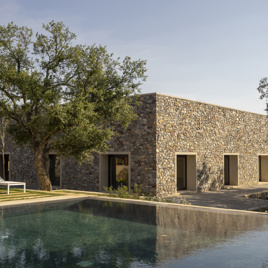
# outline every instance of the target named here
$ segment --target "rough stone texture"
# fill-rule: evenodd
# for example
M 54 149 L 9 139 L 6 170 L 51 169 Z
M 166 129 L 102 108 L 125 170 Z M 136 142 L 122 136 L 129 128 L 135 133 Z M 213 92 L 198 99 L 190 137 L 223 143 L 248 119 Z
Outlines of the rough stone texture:
M 126 130 L 120 130 L 120 135 L 116 137 L 111 144 L 112 148 L 109 152 L 130 152 L 131 159 L 130 163 L 131 169 L 131 187 L 135 184 L 141 184 L 143 191 L 147 193 L 150 192 L 155 194 L 156 186 L 156 154 L 155 156 L 156 148 L 156 99 L 150 95 L 141 95 L 139 99 L 140 105 L 135 107 L 135 113 L 138 114 L 137 118 L 130 124 Z
M 156 115 L 155 98 L 150 95 L 143 95 L 138 98 L 140 105 L 134 107 L 135 111 L 139 116 L 131 123 L 127 129 L 118 129 L 119 133 L 110 144 L 110 149 L 107 153 L 113 154 L 113 152 L 130 152 L 131 179 L 131 188 L 136 183 L 142 185 L 144 192 L 151 192 L 155 195 L 156 183 L 155 185 L 156 171 L 156 137 L 155 133 L 156 129 L 155 117 Z M 91 164 L 80 164 L 71 159 L 61 158 L 61 183 L 62 188 L 81 190 L 99 191 L 99 156 L 96 154 Z M 16 147 L 7 137 L 6 142 L 6 152 L 10 154 L 10 179 L 20 181 L 27 181 L 27 188 L 39 188 L 33 160 L 32 152 L 26 147 Z
M 239 185 L 249 185 L 258 183 L 259 175 L 258 154 L 268 154 L 268 125 L 267 116 L 232 109 L 194 101 L 173 97 L 157 94 L 156 99 L 157 127 L 156 126 L 157 146 L 156 156 L 157 162 L 157 193 L 160 195 L 172 194 L 176 192 L 175 171 L 175 153 L 179 152 L 196 153 L 197 177 L 197 191 L 203 191 L 219 189 L 224 186 L 224 177 L 223 173 L 224 163 L 224 154 L 238 154 Z
M 268 154 L 268 120 L 266 116 L 184 99 L 153 93 L 139 96 L 140 105 L 134 107 L 138 116 L 125 130 L 119 129 L 119 135 L 110 142 L 111 147 L 108 153 L 112 154 L 115 152 L 130 153 L 131 181 L 131 188 L 134 183 L 142 184 L 143 191 L 159 195 L 170 195 L 176 193 L 175 158 L 176 153 L 194 153 L 196 157 L 196 191 L 204 191 L 223 188 L 224 184 L 223 170 L 224 166 L 224 154 L 238 154 L 239 185 L 246 185 L 257 184 L 259 179 L 259 173 L 258 154 Z M 63 188 L 83 190 L 99 191 L 99 156 L 95 155 L 93 162 L 89 165 L 80 165 L 71 159 L 61 159 L 61 179 Z M 15 145 L 7 138 L 6 152 L 10 154 L 10 180 L 27 181 L 27 187 L 39 188 L 37 180 L 31 152 L 28 147 L 20 148 Z
M 88 164 L 82 164 L 78 163 L 72 159 L 61 158 L 61 174 L 62 188 L 69 189 L 80 190 L 95 191 L 99 191 L 98 184 L 99 180 L 98 159 L 99 158 L 95 157 L 90 165 Z
M 258 193 L 245 195 L 246 198 L 261 199 L 263 199 L 268 200 L 268 192 L 260 192 L 262 193 Z
M 10 169 L 9 176 L 9 180 L 14 181 L 20 181 L 27 182 L 27 188 L 39 188 L 39 183 L 37 180 L 36 172 L 33 163 L 33 156 L 30 149 L 27 147 L 21 147 L 17 146 L 11 141 L 9 137 L 6 137 L 5 155 L 6 154 L 10 155 L 9 156 L 9 165 Z

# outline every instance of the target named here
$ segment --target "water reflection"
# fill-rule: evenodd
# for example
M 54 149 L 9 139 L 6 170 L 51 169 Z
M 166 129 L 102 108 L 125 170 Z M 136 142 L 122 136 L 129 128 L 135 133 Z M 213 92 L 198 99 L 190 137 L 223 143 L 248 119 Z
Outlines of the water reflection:
M 218 211 L 191 209 L 183 208 L 179 209 L 175 208 L 157 207 L 157 228 L 156 249 L 158 256 L 158 261 L 162 262 L 168 259 L 180 259 L 190 254 L 194 254 L 197 250 L 211 248 L 227 241 L 231 241 L 244 234 L 253 231 L 264 231 L 268 229 L 268 216 L 264 215 L 247 213 L 236 213 L 228 211 L 224 212 L 223 211 L 217 212 Z
M 123 267 L 154 267 L 161 263 L 169 263 L 169 267 L 172 261 L 188 259 L 190 255 L 199 257 L 198 252 L 206 250 L 211 251 L 216 247 L 234 239 L 239 239 L 244 235 L 254 231 L 266 232 L 267 228 L 267 217 L 254 214 L 216 213 L 211 211 L 162 206 L 150 206 L 88 200 L 80 202 L 73 202 L 58 204 L 35 205 L 24 207 L 2 209 L 2 216 L 0 220 L 0 267 Z

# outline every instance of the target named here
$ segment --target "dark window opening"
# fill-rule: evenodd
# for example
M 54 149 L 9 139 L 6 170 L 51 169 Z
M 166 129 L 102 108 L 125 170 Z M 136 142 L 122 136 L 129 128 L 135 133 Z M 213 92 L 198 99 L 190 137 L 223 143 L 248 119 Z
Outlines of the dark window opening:
M 10 155 L 6 154 L 4 156 L 4 166 L 3 163 L 3 159 L 1 154 L 0 156 L 0 175 L 4 180 L 9 181 L 9 156 Z
M 230 185 L 230 160 L 228 155 L 225 155 L 224 158 L 224 184 L 226 185 Z
M 177 191 L 182 190 L 186 190 L 187 188 L 187 156 L 185 155 L 178 155 L 177 158 Z
M 50 156 L 49 154 L 49 175 L 51 182 L 52 186 L 60 186 L 60 157 L 55 154 L 51 154 Z
M 262 162 L 261 159 L 262 161 L 261 156 L 259 156 L 259 180 L 261 183 L 262 179 L 262 171 L 261 162 Z

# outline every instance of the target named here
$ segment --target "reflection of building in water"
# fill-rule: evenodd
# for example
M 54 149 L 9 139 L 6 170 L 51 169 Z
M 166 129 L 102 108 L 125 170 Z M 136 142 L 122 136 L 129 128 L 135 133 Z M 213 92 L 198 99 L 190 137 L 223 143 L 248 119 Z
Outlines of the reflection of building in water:
M 38 263 L 45 258 L 47 262 L 42 266 L 49 267 L 76 267 L 81 258 L 90 262 L 88 267 L 144 267 L 154 267 L 169 260 L 182 259 L 199 250 L 207 248 L 212 249 L 217 245 L 221 244 L 249 231 L 263 230 L 268 228 L 268 216 L 250 213 L 216 212 L 219 210 L 200 210 L 190 206 L 166 205 L 147 205 L 143 202 L 140 206 L 124 202 L 102 202 L 87 199 L 80 202 L 76 201 L 59 203 L 51 203 L 2 208 L 0 222 L 0 237 L 5 237 L 0 246 L 0 267 L 15 267 L 14 263 L 20 267 L 26 267 L 28 263 Z M 62 252 L 57 256 L 57 251 Z
M 212 247 L 217 244 L 233 238 L 245 232 L 259 230 L 263 228 L 268 228 L 268 219 L 264 215 L 249 213 L 220 212 L 208 210 L 200 210 L 193 208 L 185 208 L 157 206 L 156 211 L 156 222 L 157 226 L 156 245 L 156 250 L 159 262 L 169 259 L 180 258 L 187 254 L 188 255 L 199 249 L 203 249 L 208 247 Z

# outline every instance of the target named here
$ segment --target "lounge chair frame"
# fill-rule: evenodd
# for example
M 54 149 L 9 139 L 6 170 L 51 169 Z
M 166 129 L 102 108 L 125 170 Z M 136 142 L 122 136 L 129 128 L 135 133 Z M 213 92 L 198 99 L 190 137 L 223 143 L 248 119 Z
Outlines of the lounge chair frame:
M 25 182 L 9 181 L 4 181 L 0 176 L 0 185 L 8 186 L 7 187 L 7 194 L 11 193 L 10 192 L 10 186 L 23 186 L 24 188 L 24 193 L 26 193 L 26 184 Z

